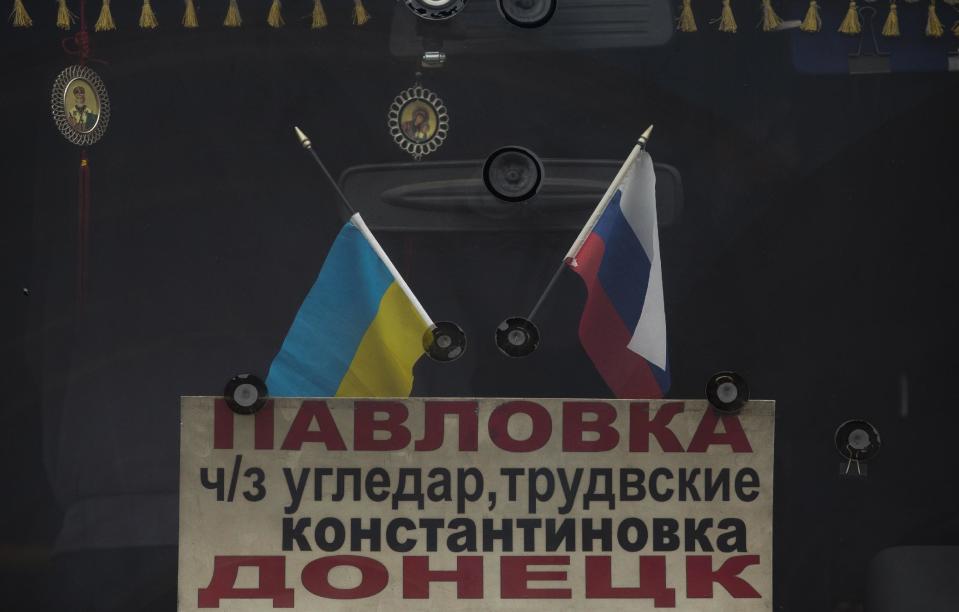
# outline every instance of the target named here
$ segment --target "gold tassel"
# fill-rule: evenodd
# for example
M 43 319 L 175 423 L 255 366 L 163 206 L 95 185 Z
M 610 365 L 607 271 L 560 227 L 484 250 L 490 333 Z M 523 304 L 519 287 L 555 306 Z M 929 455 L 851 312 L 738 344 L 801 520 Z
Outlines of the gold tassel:
M 367 23 L 371 18 L 361 0 L 354 0 L 355 8 L 354 6 L 353 23 L 356 25 L 361 26 Z
M 887 18 L 882 29 L 882 35 L 886 37 L 899 37 L 901 34 L 899 24 L 897 6 L 895 0 L 892 0 Z
M 838 30 L 841 33 L 849 35 L 855 35 L 861 33 L 861 25 L 855 0 L 851 0 L 849 4 L 848 10 Z
M 321 0 L 314 0 L 314 5 L 312 15 L 312 23 L 311 27 L 314 29 L 319 29 L 325 27 L 328 23 L 324 8 L 322 4 Z
M 804 32 L 813 33 L 821 31 L 821 25 L 822 25 L 819 8 L 817 0 L 810 0 L 809 6 L 799 29 Z
M 111 31 L 116 30 L 115 24 L 110 7 L 110 0 L 103 0 L 100 13 L 99 14 L 98 19 L 95 25 L 95 31 L 99 32 L 102 31 Z
M 182 19 L 182 25 L 186 28 L 190 28 L 190 29 L 199 27 L 198 18 L 193 0 L 186 0 L 186 6 L 183 18 Z
M 268 25 L 274 28 L 279 28 L 285 25 L 281 12 L 282 9 L 280 0 L 273 0 L 271 7 L 268 14 L 267 21 Z
M 14 0 L 14 8 L 11 15 L 13 26 L 19 28 L 32 27 L 33 22 L 26 10 L 21 0 Z
M 227 14 L 223 23 L 224 27 L 240 27 L 242 24 L 242 19 L 237 4 L 237 0 L 229 0 L 229 6 Z
M 730 0 L 722 0 L 722 9 L 721 16 L 719 19 L 719 32 L 736 33 L 738 28 L 730 4 Z
M 959 37 L 959 21 L 957 21 L 953 26 L 951 32 L 957 37 Z
M 76 17 L 74 14 L 70 12 L 66 5 L 66 0 L 58 0 L 57 27 L 64 30 L 69 30 L 71 27 Z
M 944 28 L 936 12 L 935 4 L 935 0 L 930 0 L 930 4 L 928 8 L 928 17 L 925 31 L 926 37 L 938 38 L 942 36 L 944 32 Z
M 154 29 L 158 27 L 158 21 L 150 3 L 150 0 L 143 0 L 143 3 L 141 13 L 139 20 L 139 26 L 144 29 Z
M 762 30 L 766 32 L 772 31 L 779 27 L 782 23 L 782 20 L 775 11 L 771 4 L 771 0 L 762 0 L 762 11 L 763 15 L 762 24 Z
M 691 7 L 691 0 L 683 0 L 681 12 L 677 24 L 677 31 L 684 32 L 697 32 L 697 26 Z

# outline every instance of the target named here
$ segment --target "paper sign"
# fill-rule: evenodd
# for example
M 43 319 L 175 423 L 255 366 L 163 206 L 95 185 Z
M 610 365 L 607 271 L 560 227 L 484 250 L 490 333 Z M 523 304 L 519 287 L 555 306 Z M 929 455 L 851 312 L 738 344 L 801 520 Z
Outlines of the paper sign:
M 772 609 L 773 401 L 752 401 L 736 416 L 719 416 L 706 402 L 536 399 L 273 399 L 254 416 L 235 415 L 220 398 L 192 397 L 182 399 L 178 609 L 372 611 L 585 611 L 632 612 L 657 609 L 740 612 Z

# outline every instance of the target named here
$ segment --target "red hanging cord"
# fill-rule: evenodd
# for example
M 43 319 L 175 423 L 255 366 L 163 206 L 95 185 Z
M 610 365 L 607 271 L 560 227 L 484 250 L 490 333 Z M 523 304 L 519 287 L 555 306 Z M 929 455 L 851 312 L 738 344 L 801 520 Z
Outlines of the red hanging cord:
M 77 293 L 78 301 L 82 302 L 85 296 L 86 286 L 88 243 L 90 208 L 90 169 L 85 147 L 81 152 L 81 157 L 79 174 L 78 226 L 77 255 Z
M 64 51 L 69 55 L 78 56 L 80 65 L 85 65 L 91 56 L 90 36 L 86 26 L 85 11 L 85 0 L 81 0 L 80 5 L 80 26 L 78 32 L 71 37 L 65 38 L 61 41 L 61 45 Z M 73 46 L 68 45 L 72 42 Z
M 90 167 L 86 149 L 82 147 L 80 158 L 78 194 L 77 221 L 77 300 L 80 305 L 84 301 L 87 283 L 88 242 L 91 208 Z M 85 15 L 85 0 L 80 0 L 80 25 L 79 30 L 73 37 L 64 39 L 61 44 L 66 54 L 78 56 L 80 65 L 85 66 L 91 55 L 90 37 L 87 29 Z M 72 48 L 67 44 L 72 41 L 74 46 Z

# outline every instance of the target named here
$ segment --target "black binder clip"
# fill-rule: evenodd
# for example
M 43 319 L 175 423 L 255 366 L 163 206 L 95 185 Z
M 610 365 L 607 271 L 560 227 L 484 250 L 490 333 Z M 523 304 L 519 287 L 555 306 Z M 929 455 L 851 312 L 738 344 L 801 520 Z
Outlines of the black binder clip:
M 876 9 L 868 6 L 857 9 L 863 24 L 862 30 L 859 36 L 859 44 L 856 52 L 848 55 L 849 74 L 881 74 L 890 72 L 890 64 L 889 53 L 880 51 L 875 22 Z M 863 42 L 867 34 L 867 29 L 871 40 L 872 48 L 872 53 L 863 53 Z

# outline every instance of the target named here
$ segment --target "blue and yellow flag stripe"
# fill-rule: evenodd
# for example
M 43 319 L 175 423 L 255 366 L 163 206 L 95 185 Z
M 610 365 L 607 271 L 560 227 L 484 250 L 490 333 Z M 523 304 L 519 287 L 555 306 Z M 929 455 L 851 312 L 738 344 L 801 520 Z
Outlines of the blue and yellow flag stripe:
M 355 215 L 340 231 L 313 286 L 305 298 L 281 347 L 270 368 L 266 383 L 272 396 L 404 397 L 409 395 L 413 382 L 412 368 L 423 353 L 422 339 L 431 322 L 366 227 L 359 215 Z

